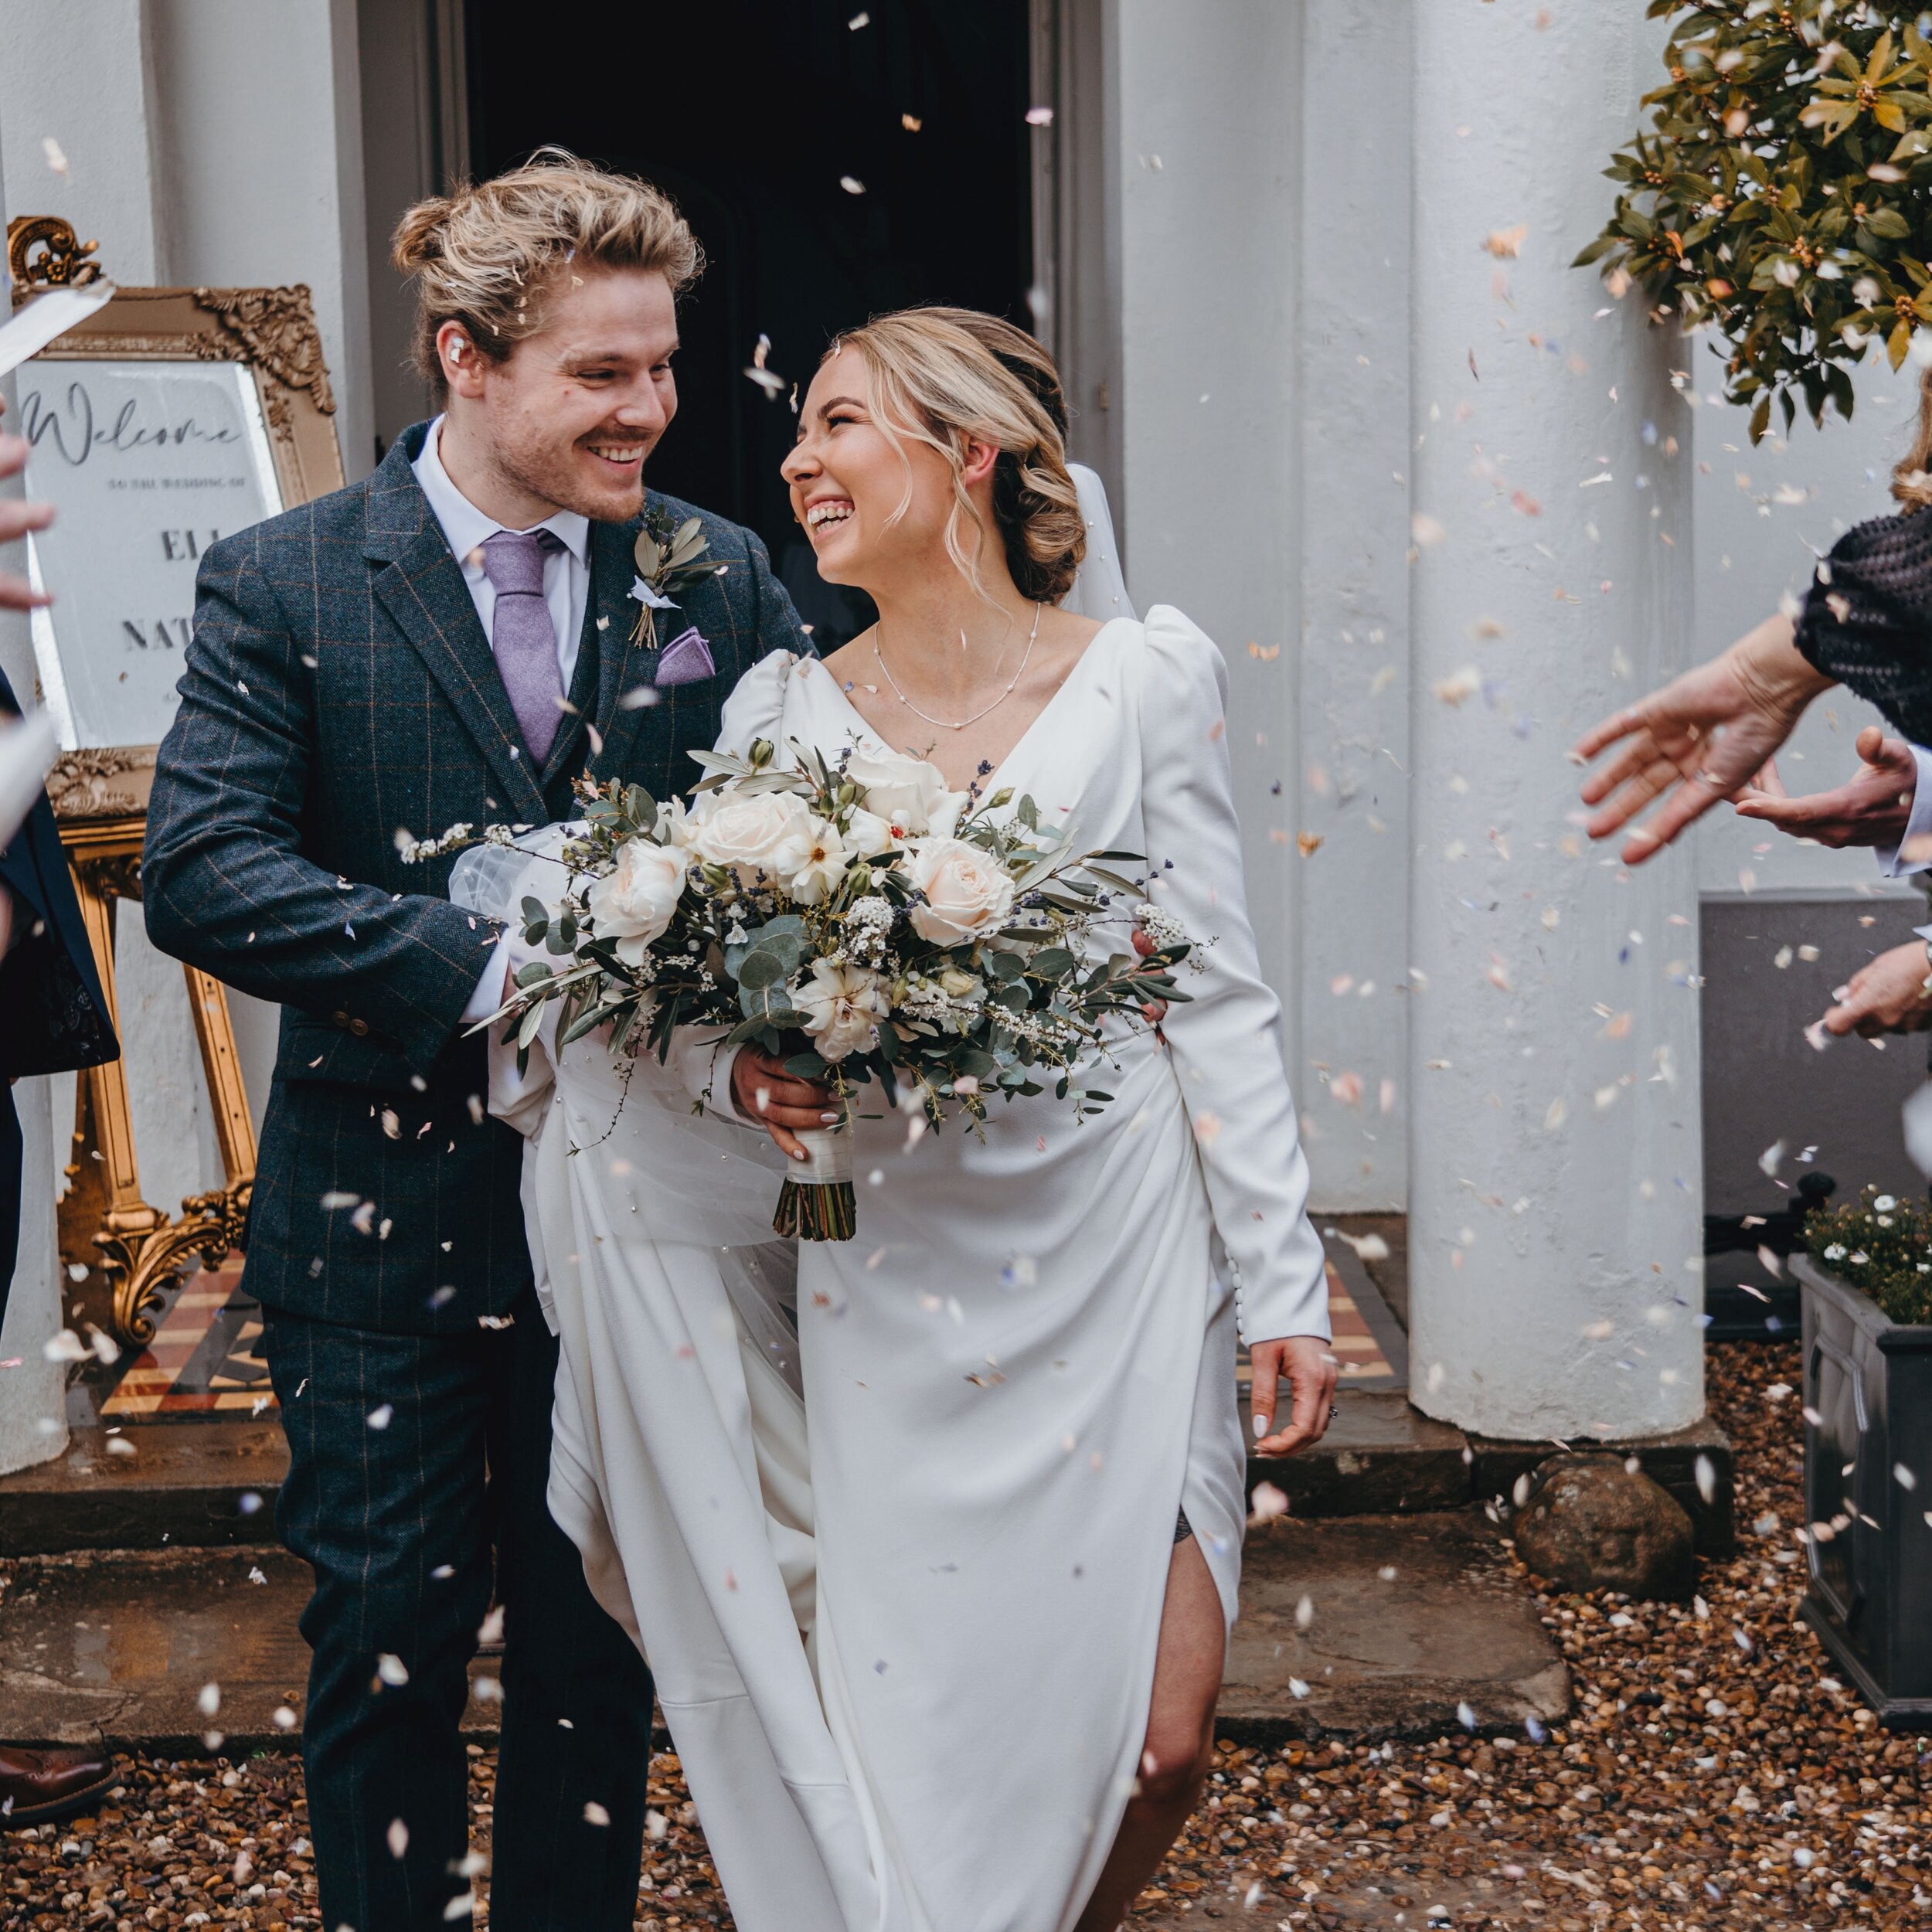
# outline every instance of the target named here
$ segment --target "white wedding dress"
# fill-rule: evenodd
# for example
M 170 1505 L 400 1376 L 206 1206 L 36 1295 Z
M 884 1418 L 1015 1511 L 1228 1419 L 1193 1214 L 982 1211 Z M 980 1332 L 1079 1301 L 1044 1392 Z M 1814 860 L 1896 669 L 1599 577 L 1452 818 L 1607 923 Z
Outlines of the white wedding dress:
M 770 1228 L 784 1163 L 762 1133 L 691 1108 L 712 1048 L 688 1043 L 685 1068 L 615 1067 L 594 1037 L 551 1059 L 553 1029 L 539 1038 L 525 1077 L 495 1048 L 492 1105 L 529 1135 L 524 1191 L 539 1284 L 563 1341 L 549 1499 L 601 1600 L 641 1644 L 740 1932 L 1065 1932 L 1078 1917 L 1115 1836 L 1143 1742 L 1176 1512 L 1184 1510 L 1233 1621 L 1243 1516 L 1243 1449 L 1236 1409 L 1236 1323 L 1250 1338 L 1328 1333 L 1323 1256 L 1304 1213 L 1307 1176 L 1280 1054 L 1278 1004 L 1260 980 L 1245 905 L 1223 718 L 1226 672 L 1213 644 L 1176 611 L 1107 622 L 996 774 L 1085 849 L 1148 854 L 1158 900 L 1203 944 L 1158 1040 L 1134 1034 L 1090 1080 L 1116 1097 L 1082 1121 L 1049 1093 L 992 1108 L 982 1139 L 956 1125 L 922 1135 L 864 1089 L 856 1148 L 859 1234 L 849 1244 L 804 1244 L 794 1253 Z M 775 655 L 747 674 L 726 708 L 723 744 L 882 748 L 821 664 Z

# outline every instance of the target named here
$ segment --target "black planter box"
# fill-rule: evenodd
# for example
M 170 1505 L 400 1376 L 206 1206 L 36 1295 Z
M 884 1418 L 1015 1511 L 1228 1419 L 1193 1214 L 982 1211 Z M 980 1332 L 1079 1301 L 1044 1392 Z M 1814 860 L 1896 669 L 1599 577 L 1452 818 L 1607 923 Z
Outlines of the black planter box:
M 1811 1258 L 1798 1254 L 1789 1264 L 1803 1288 L 1803 1402 L 1818 1421 L 1806 1421 L 1804 1490 L 1807 1524 L 1843 1522 L 1828 1541 L 1813 1537 L 1806 1544 L 1810 1577 L 1801 1611 L 1864 1702 L 1890 1729 L 1932 1730 L 1932 1325 L 1894 1325 L 1872 1301 L 1842 1283 Z M 1893 1473 L 1901 1467 L 1917 1480 L 1910 1489 Z

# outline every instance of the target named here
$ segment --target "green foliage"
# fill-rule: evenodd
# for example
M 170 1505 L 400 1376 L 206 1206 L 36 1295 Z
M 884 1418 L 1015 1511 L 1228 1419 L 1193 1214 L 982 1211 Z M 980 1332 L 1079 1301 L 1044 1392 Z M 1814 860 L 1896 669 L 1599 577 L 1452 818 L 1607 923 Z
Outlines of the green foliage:
M 1868 1185 L 1855 1205 L 1818 1209 L 1806 1219 L 1805 1240 L 1809 1253 L 1838 1279 L 1874 1300 L 1893 1322 L 1910 1325 L 1932 1321 L 1932 1206 L 1923 1200 L 1898 1200 Z
M 1665 57 L 1669 83 L 1645 97 L 1652 127 L 1616 155 L 1607 174 L 1623 185 L 1610 224 L 1577 260 L 1638 281 L 1655 303 L 1724 337 L 1730 399 L 1753 403 L 1752 440 L 1764 434 L 1774 399 L 1789 428 L 1798 395 L 1820 423 L 1828 401 L 1849 420 L 1854 401 L 1849 372 L 1879 342 L 1896 369 L 1932 306 L 1932 9 L 1847 0 L 1651 0 L 1650 18 L 1675 16 Z

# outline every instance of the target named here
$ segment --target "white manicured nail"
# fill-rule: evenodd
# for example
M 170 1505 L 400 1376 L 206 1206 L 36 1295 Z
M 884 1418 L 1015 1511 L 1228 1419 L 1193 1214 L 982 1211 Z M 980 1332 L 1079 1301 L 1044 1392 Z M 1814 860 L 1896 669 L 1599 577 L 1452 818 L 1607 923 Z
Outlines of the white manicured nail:
M 1252 1417 L 1252 1425 L 1254 1435 L 1257 1439 L 1265 1437 L 1270 1431 L 1270 1417 L 1267 1414 L 1257 1413 Z
M 838 1112 L 825 1112 L 819 1116 L 821 1124 L 833 1124 L 838 1123 L 842 1117 Z

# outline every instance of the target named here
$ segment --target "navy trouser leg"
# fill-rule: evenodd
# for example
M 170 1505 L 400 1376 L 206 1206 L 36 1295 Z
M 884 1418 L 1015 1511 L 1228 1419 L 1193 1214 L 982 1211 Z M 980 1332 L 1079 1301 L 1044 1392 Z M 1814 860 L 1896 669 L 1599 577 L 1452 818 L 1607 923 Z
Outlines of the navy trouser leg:
M 635 1917 L 645 1807 L 652 1693 L 650 1675 L 634 1643 L 596 1603 L 584 1579 L 580 1553 L 551 1518 L 546 1498 L 557 1343 L 544 1326 L 531 1294 L 517 1308 L 505 1452 L 495 1478 L 499 1494 L 499 1597 L 505 1612 L 502 1733 L 495 1791 L 491 1906 L 492 1932 L 631 1932 Z M 590 1822 L 585 1808 L 594 1804 L 609 1818 L 607 1825 Z
M 469 1887 L 458 1868 L 468 1853 L 468 1764 L 457 1727 L 468 1696 L 467 1668 L 492 1593 L 490 1526 L 485 1494 L 488 1438 L 499 1421 L 512 1332 L 437 1337 L 400 1335 L 339 1327 L 266 1309 L 264 1342 L 288 1440 L 291 1461 L 277 1514 L 283 1542 L 313 1566 L 316 1587 L 300 1625 L 313 1651 L 303 1736 L 306 1784 L 325 1932 L 444 1932 L 446 1904 Z

